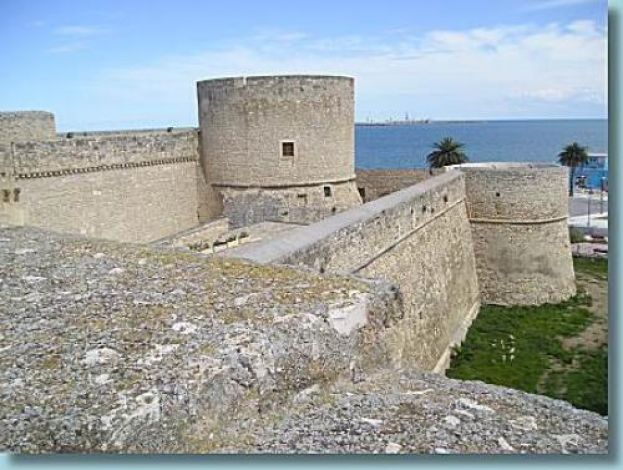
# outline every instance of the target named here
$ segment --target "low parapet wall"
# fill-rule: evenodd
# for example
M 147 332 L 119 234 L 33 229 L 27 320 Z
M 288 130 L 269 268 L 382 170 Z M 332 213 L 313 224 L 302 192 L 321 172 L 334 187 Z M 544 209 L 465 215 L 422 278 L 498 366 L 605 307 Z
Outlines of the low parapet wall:
M 161 134 L 165 133 L 194 132 L 198 132 L 198 128 L 194 127 L 167 127 L 165 128 L 149 128 L 127 129 L 100 130 L 92 131 L 78 131 L 60 132 L 56 134 L 58 138 L 92 137 L 97 136 L 111 136 L 115 135 L 119 136 L 128 135 Z
M 19 199 L 11 196 L 10 204 L 0 205 L 0 211 L 10 223 L 44 228 L 64 233 L 70 233 L 129 242 L 146 242 L 155 240 L 198 225 L 198 139 L 195 131 L 136 134 L 106 135 L 59 139 L 52 141 L 34 141 L 13 143 L 8 153 L 4 152 L 2 162 L 7 181 L 4 185 L 10 191 L 18 190 Z
M 402 296 L 404 316 L 388 336 L 394 360 L 399 365 L 412 365 L 429 370 L 443 370 L 449 357 L 449 347 L 460 340 L 478 310 L 479 292 L 469 223 L 466 215 L 464 176 L 458 172 L 444 174 L 309 226 L 295 230 L 262 244 L 229 250 L 225 255 L 239 257 L 262 263 L 273 263 L 306 266 L 322 273 L 356 274 L 367 278 L 381 278 L 396 284 Z

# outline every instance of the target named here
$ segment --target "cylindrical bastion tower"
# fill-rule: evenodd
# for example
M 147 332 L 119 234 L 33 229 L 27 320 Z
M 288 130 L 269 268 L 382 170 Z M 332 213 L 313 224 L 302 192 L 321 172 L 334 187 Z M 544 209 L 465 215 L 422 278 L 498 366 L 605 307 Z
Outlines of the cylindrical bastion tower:
M 198 82 L 199 117 L 202 163 L 207 182 L 222 196 L 223 211 L 235 228 L 266 220 L 301 223 L 309 223 L 362 203 L 355 183 L 354 160 L 354 80 L 349 77 L 296 75 L 226 78 Z
M 568 168 L 550 164 L 506 163 L 476 163 L 452 166 L 464 173 L 466 185 L 466 204 L 471 225 L 478 274 L 483 303 L 506 305 L 525 305 L 560 302 L 576 294 L 575 281 L 567 220 L 568 216 Z

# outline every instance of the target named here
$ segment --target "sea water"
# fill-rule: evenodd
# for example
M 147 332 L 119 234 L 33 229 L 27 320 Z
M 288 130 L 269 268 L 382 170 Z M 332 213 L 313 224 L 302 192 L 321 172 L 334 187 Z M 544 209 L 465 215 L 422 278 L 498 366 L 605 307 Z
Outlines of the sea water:
M 423 168 L 427 166 L 426 155 L 433 150 L 432 145 L 444 137 L 451 137 L 465 144 L 463 149 L 471 162 L 499 161 L 504 162 L 518 161 L 549 162 L 557 162 L 557 156 L 566 145 L 575 142 L 587 147 L 589 153 L 607 153 L 608 133 L 608 121 L 604 119 L 593 120 L 550 120 L 434 122 L 423 124 L 385 125 L 381 126 L 355 125 L 355 151 L 356 167 L 361 168 Z M 607 167 L 603 174 L 607 177 Z

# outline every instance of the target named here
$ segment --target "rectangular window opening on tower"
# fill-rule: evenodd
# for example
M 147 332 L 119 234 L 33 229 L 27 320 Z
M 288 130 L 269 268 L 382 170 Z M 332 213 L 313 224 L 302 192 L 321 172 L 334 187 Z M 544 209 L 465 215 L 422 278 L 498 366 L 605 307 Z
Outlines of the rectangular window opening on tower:
M 295 155 L 295 143 L 292 141 L 282 141 L 281 146 L 281 151 L 282 157 L 294 157 Z
M 332 193 L 331 188 L 330 186 L 324 186 L 324 196 L 327 197 L 331 197 Z

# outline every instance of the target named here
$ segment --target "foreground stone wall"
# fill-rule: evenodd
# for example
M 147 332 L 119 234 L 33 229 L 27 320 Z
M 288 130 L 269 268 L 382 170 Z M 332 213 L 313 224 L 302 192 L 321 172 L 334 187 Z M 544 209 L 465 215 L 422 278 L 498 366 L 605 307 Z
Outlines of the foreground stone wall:
M 198 145 L 196 131 L 185 132 L 108 135 L 59 139 L 55 141 L 34 141 L 14 143 L 8 158 L 7 177 L 18 192 L 18 201 L 11 193 L 11 208 L 4 207 L 5 219 L 16 224 L 45 228 L 56 231 L 131 242 L 149 242 L 195 226 L 198 222 L 198 186 L 197 179 Z
M 0 144 L 8 144 L 12 142 L 19 142 L 33 140 L 54 140 L 56 137 L 54 114 L 43 111 L 16 111 L 14 112 L 0 112 Z
M 467 164 L 454 167 L 450 171 L 459 170 L 465 174 L 468 213 L 471 225 L 479 279 L 483 302 L 506 305 L 556 303 L 575 295 L 575 281 L 567 222 L 568 214 L 568 199 L 567 194 L 568 168 L 543 164 L 488 163 L 484 164 Z
M 576 409 L 563 402 L 477 382 L 463 382 L 392 367 L 384 336 L 394 328 L 401 312 L 400 300 L 390 286 L 350 277 L 319 275 L 301 270 L 212 258 L 141 246 L 62 236 L 33 229 L 0 229 L 0 323 L 4 326 L 0 360 L 0 451 L 16 453 L 66 452 L 214 453 L 233 452 L 364 453 L 607 453 L 608 420 L 596 414 Z
M 244 258 L 263 263 L 278 263 L 310 267 L 321 273 L 357 274 L 369 278 L 380 278 L 396 285 L 402 298 L 404 318 L 387 336 L 395 363 L 405 366 L 412 365 L 428 370 L 443 370 L 447 365 L 450 346 L 460 341 L 479 308 L 479 291 L 469 224 L 465 207 L 465 190 L 463 176 L 457 172 L 441 175 L 414 186 L 306 227 L 291 231 L 266 243 L 227 250 L 224 255 Z
M 291 396 L 312 385 L 330 382 L 342 377 L 360 377 L 364 372 L 387 364 L 380 337 L 396 311 L 395 295 L 382 285 L 339 277 L 326 278 L 288 268 L 261 266 L 127 244 L 66 237 L 31 229 L 0 229 L 0 277 L 6 298 L 0 305 L 0 321 L 4 326 L 0 366 L 0 451 L 32 453 L 49 452 L 205 452 L 214 447 L 214 435 L 239 409 L 259 413 L 278 408 Z M 198 435 L 191 426 L 198 421 L 211 424 L 205 435 Z M 203 449 L 191 448 L 198 440 Z

